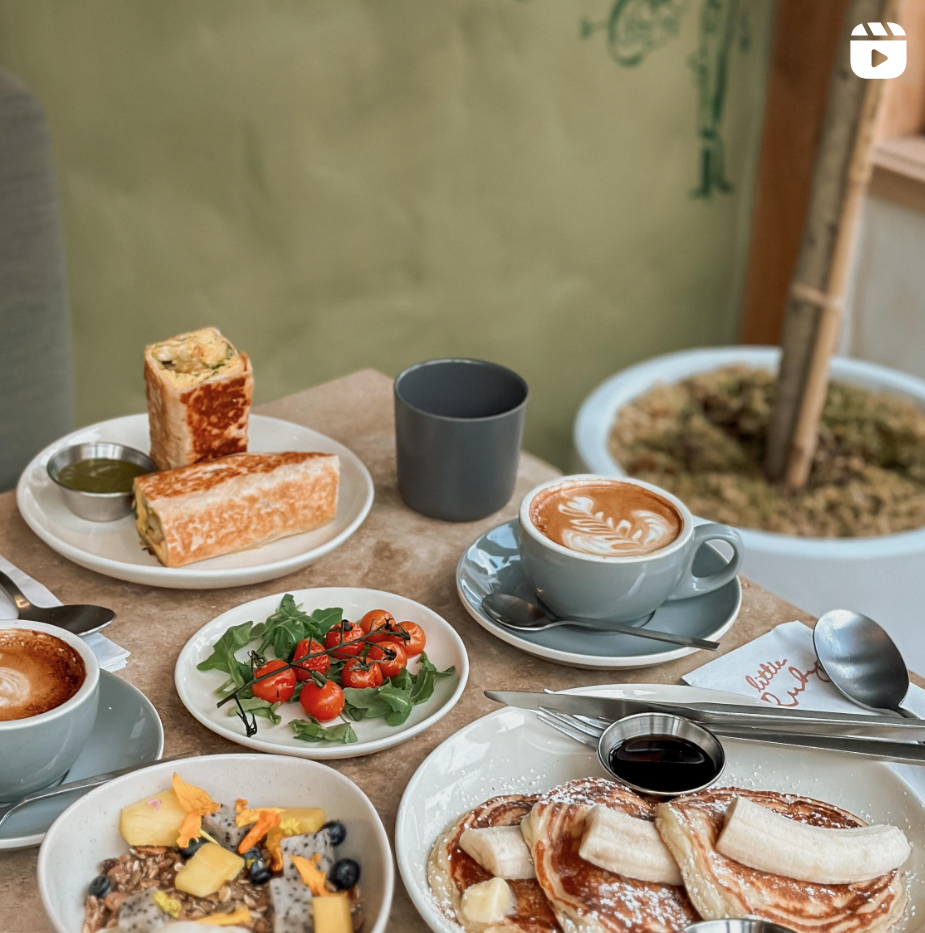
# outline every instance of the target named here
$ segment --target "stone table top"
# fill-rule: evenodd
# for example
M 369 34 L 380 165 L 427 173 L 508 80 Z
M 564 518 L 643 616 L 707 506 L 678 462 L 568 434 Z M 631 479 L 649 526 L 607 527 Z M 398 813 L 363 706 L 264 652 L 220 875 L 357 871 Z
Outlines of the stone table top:
M 121 582 L 81 568 L 52 551 L 29 530 L 18 513 L 13 492 L 0 495 L 0 552 L 68 603 L 90 603 L 111 606 L 119 615 L 106 634 L 133 653 L 126 668 L 118 675 L 142 690 L 160 712 L 166 735 L 165 755 L 246 751 L 207 730 L 184 709 L 173 686 L 173 669 L 180 650 L 192 634 L 214 617 L 243 602 L 290 589 L 323 586 L 355 586 L 390 590 L 432 607 L 454 626 L 467 646 L 472 666 L 468 686 L 458 705 L 436 725 L 408 742 L 373 756 L 330 763 L 367 792 L 392 837 L 401 792 L 423 759 L 442 741 L 469 722 L 498 707 L 483 697 L 484 689 L 535 689 L 538 683 L 555 690 L 614 681 L 676 683 L 682 674 L 705 662 L 701 654 L 642 671 L 585 671 L 555 665 L 525 654 L 491 636 L 469 617 L 456 595 L 455 569 L 460 553 L 478 534 L 516 515 L 516 505 L 530 488 L 556 475 L 554 467 L 528 454 L 522 456 L 515 495 L 506 508 L 484 521 L 458 525 L 429 519 L 407 509 L 399 498 L 396 482 L 391 380 L 374 370 L 364 370 L 261 406 L 258 412 L 310 426 L 349 446 L 367 465 L 375 482 L 375 502 L 365 523 L 346 544 L 304 569 L 280 579 L 249 587 L 203 591 L 158 589 Z M 0 853 L 0 913 L 6 933 L 41 933 L 49 928 L 41 909 L 35 876 L 37 849 Z M 728 652 L 783 622 L 812 617 L 746 580 L 739 620 L 723 638 L 721 653 Z M 397 877 L 390 928 L 397 933 L 422 933 L 427 930 Z

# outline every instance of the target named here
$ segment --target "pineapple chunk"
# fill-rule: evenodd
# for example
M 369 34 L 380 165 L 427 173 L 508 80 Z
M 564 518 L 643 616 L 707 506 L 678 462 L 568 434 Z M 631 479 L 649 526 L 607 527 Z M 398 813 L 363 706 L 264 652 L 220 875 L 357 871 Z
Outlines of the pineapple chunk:
M 169 789 L 145 798 L 121 810 L 120 831 L 127 844 L 134 846 L 176 846 L 178 831 L 187 814 L 180 804 L 173 790 Z
M 342 895 L 321 896 L 312 899 L 314 922 L 314 933 L 353 933 L 353 927 L 350 908 L 350 903 L 347 897 Z
M 287 820 L 294 819 L 298 822 L 298 831 L 292 835 L 315 833 L 325 822 L 324 810 L 319 808 L 285 808 L 280 811 L 281 824 Z
M 205 843 L 176 875 L 175 887 L 179 890 L 197 897 L 206 897 L 220 890 L 223 884 L 236 878 L 245 865 L 245 859 L 214 843 Z

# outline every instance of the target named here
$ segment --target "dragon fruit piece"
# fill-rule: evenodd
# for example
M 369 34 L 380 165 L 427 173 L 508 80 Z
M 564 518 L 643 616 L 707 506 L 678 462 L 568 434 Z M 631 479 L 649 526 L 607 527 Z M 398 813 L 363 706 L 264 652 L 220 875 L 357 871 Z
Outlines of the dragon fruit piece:
M 202 829 L 219 844 L 226 848 L 236 852 L 238 846 L 248 832 L 248 827 L 238 827 L 235 821 L 237 813 L 230 807 L 223 804 L 218 811 L 202 817 Z
M 329 829 L 322 829 L 314 833 L 297 835 L 283 838 L 281 842 L 281 850 L 283 854 L 283 878 L 290 880 L 300 880 L 300 875 L 291 858 L 285 857 L 294 855 L 303 857 L 309 860 L 316 854 L 320 856 L 319 869 L 327 875 L 330 871 L 335 861 L 334 852 Z
M 292 880 L 284 878 L 274 878 L 269 883 L 270 900 L 274 910 L 273 921 L 273 933 L 312 933 L 314 925 L 311 890 L 300 880 Z
M 119 908 L 117 916 L 118 922 L 118 930 L 122 933 L 153 933 L 161 930 L 171 922 L 171 917 L 163 911 L 154 899 L 154 889 L 147 889 L 125 899 Z

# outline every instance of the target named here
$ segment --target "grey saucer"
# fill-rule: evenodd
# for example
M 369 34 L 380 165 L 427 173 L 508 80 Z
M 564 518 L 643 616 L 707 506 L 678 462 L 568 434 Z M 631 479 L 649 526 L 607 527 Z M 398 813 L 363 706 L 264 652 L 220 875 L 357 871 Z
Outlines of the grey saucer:
M 501 592 L 536 602 L 536 596 L 523 574 L 518 546 L 517 521 L 513 520 L 497 526 L 479 537 L 463 554 L 457 567 L 457 589 L 463 605 L 476 622 L 496 637 L 532 655 L 572 667 L 599 669 L 639 668 L 657 665 L 688 655 L 695 649 L 679 648 L 632 636 L 591 632 L 574 627 L 563 627 L 537 632 L 519 632 L 499 625 L 484 612 L 481 605 L 482 598 L 492 592 Z M 737 578 L 713 592 L 693 598 L 664 603 L 647 622 L 655 629 L 714 640 L 725 634 L 737 618 L 743 594 Z M 722 568 L 726 560 L 708 545 L 700 549 L 693 570 L 698 575 L 712 573 Z
M 139 690 L 110 673 L 101 670 L 99 712 L 89 740 L 63 781 L 68 782 L 136 764 L 157 761 L 163 752 L 164 735 L 161 721 L 154 707 Z M 86 791 L 75 791 L 52 799 L 36 802 L 11 815 L 0 829 L 0 850 L 20 849 L 38 845 L 55 819 Z

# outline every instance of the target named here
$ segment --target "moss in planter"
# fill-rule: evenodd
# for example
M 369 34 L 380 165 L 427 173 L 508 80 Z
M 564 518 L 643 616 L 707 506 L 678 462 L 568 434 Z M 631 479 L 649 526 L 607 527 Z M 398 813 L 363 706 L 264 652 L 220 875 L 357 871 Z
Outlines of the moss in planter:
M 768 483 L 762 472 L 768 426 L 775 390 L 775 377 L 767 370 L 738 366 L 696 375 L 675 385 L 660 384 L 621 409 L 610 438 L 611 452 L 630 474 L 659 485 L 678 495 L 698 516 L 730 524 L 799 536 L 850 537 L 881 535 L 925 526 L 925 413 L 906 400 L 835 381 L 829 385 L 820 431 L 820 439 L 807 489 L 796 492 Z

